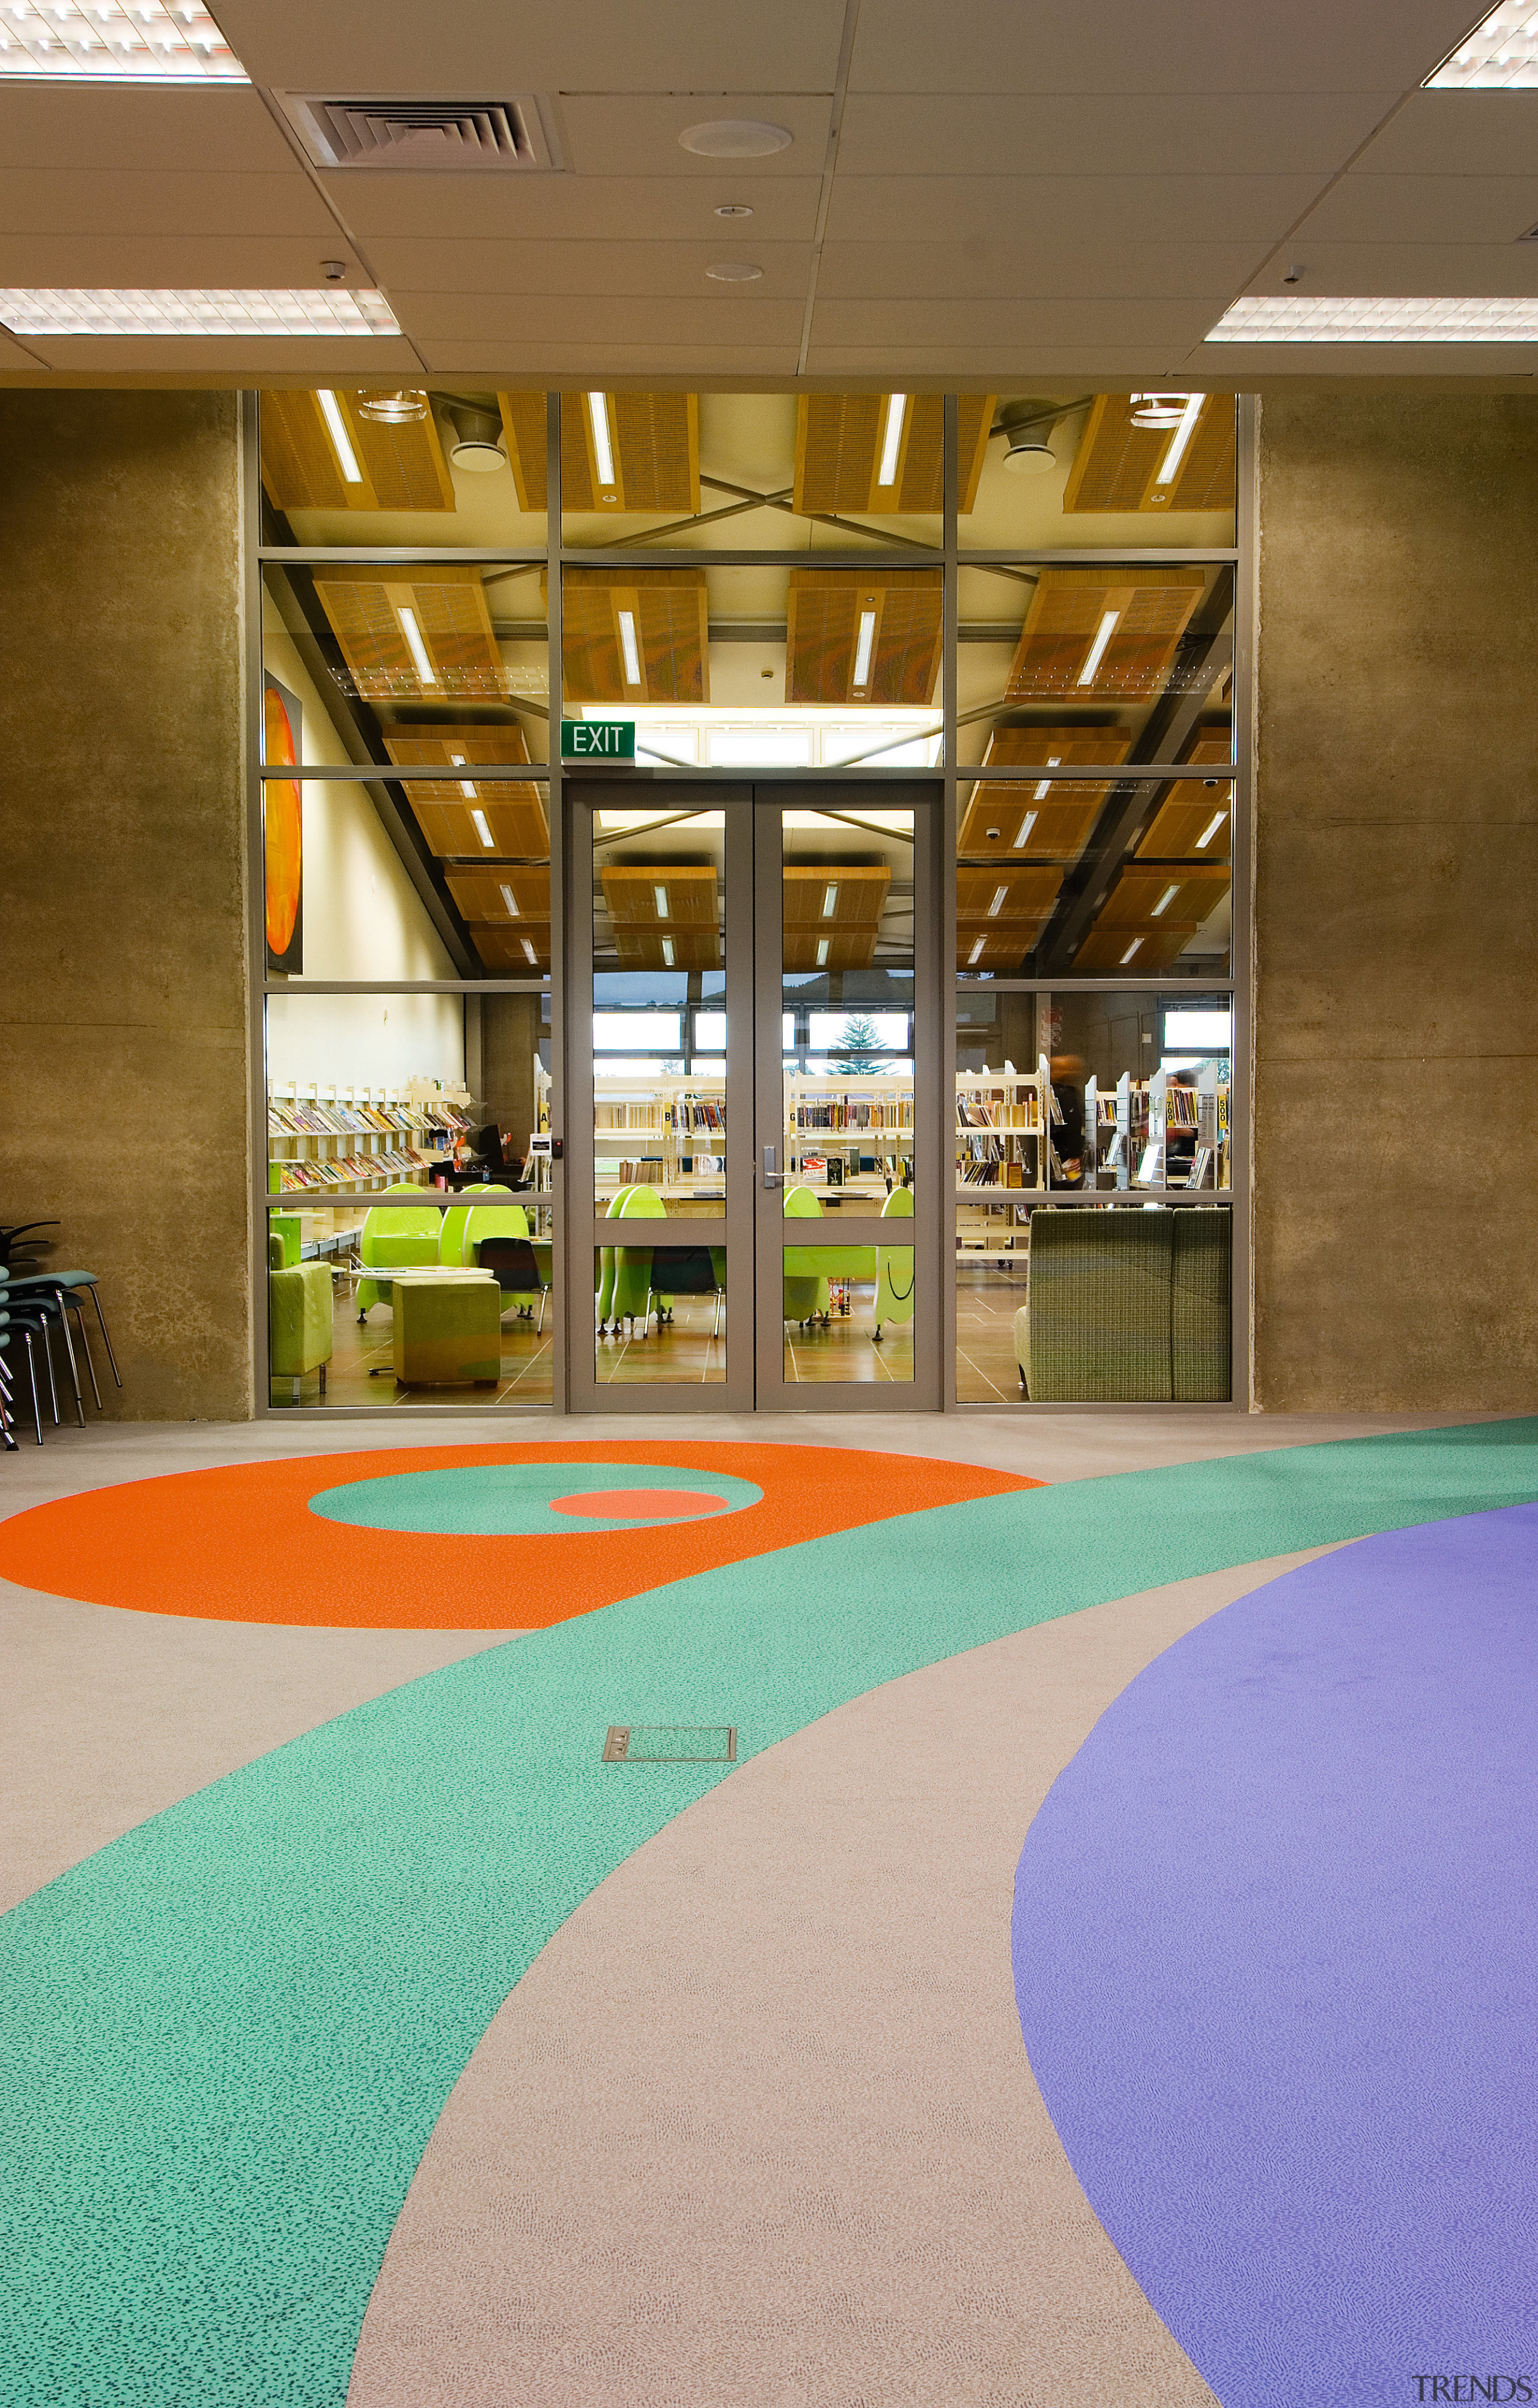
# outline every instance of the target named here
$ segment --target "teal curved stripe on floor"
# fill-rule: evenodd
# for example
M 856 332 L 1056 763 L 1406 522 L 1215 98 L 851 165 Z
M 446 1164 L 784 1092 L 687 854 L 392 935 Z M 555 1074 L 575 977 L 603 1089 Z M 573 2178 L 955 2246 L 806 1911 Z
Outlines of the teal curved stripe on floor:
M 610 1721 L 736 1723 L 745 1757 L 882 1682 L 1034 1623 L 1179 1578 L 1301 1548 L 1538 1498 L 1538 1424 L 1532 1420 L 1282 1451 L 1007 1495 L 884 1522 L 711 1571 L 452 1665 L 306 1735 L 140 1826 L 0 1919 L 0 2124 L 8 2171 L 0 2218 L 7 2408 L 340 2408 L 365 2303 L 406 2186 L 449 2090 L 505 1996 L 562 1922 L 614 1867 L 721 1776 L 713 1767 L 602 1767 L 598 1756 Z

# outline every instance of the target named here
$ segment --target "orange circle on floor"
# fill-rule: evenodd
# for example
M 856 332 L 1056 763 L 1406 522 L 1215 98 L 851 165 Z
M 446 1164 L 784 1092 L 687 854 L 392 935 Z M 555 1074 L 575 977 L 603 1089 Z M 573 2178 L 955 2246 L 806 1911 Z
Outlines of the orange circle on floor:
M 610 1440 L 342 1452 L 188 1472 L 97 1489 L 31 1509 L 0 1523 L 0 1576 L 37 1591 L 123 1609 L 206 1619 L 326 1627 L 538 1629 L 692 1574 L 903 1513 L 1031 1488 L 1043 1484 L 964 1464 L 888 1454 L 790 1444 Z M 378 1529 L 328 1519 L 308 1510 L 312 1497 L 362 1479 L 508 1462 L 638 1464 L 737 1475 L 762 1490 L 757 1503 L 688 1522 L 545 1535 L 465 1535 Z M 662 1492 L 673 1509 L 680 1491 Z
M 687 1490 L 626 1488 L 585 1493 L 549 1499 L 549 1511 L 566 1515 L 604 1518 L 691 1519 L 726 1511 L 727 1500 L 717 1495 Z

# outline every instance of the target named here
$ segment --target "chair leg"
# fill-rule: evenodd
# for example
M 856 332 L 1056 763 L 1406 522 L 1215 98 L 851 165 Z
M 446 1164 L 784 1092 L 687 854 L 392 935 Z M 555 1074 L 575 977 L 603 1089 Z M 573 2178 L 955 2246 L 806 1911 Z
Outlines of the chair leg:
M 543 1320 L 548 1290 L 542 1287 L 540 1294 L 539 1314 L 536 1334 L 542 1334 Z
M 44 1356 L 48 1376 L 53 1424 L 56 1428 L 60 1426 L 59 1400 L 51 1348 L 51 1326 L 45 1321 L 39 1333 L 42 1337 Z
M 319 1368 L 320 1393 L 321 1398 L 325 1398 L 327 1383 L 327 1366 L 323 1362 Z
M 123 1384 L 117 1365 L 103 1311 L 98 1287 L 93 1283 L 91 1286 L 91 1293 L 116 1384 L 121 1388 Z
M 69 1301 L 77 1319 L 77 1334 L 84 1357 L 98 1413 L 104 1411 L 88 1339 L 82 1306 L 78 1296 L 71 1296 Z
M 22 1333 L 25 1345 L 37 1444 L 40 1448 L 43 1443 L 43 1432 L 33 1344 L 33 1332 L 25 1329 Z
M 79 1427 L 83 1430 L 86 1426 L 83 1402 L 65 1301 L 68 1292 L 62 1289 L 56 1292 L 59 1312 Z

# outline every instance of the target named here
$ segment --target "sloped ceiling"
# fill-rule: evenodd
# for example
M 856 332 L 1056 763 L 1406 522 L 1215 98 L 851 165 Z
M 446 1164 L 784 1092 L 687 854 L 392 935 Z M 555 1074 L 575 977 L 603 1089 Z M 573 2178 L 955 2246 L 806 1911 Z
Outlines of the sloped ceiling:
M 719 0 L 594 0 L 575 10 L 498 0 L 425 10 L 413 0 L 214 0 L 215 16 L 253 79 L 250 88 L 93 88 L 0 82 L 0 286 L 219 286 L 320 284 L 322 259 L 342 258 L 349 281 L 383 289 L 403 328 L 398 340 L 0 337 L 0 380 L 225 384 L 471 378 L 501 387 L 643 380 L 653 389 L 703 384 L 990 390 L 1065 381 L 1102 390 L 1160 380 L 1253 390 L 1281 377 L 1525 378 L 1533 346 L 1203 348 L 1203 337 L 1238 294 L 1275 291 L 1294 261 L 1309 294 L 1537 295 L 1538 93 L 1422 92 L 1421 81 L 1484 12 L 1463 0 L 1397 0 L 1393 7 L 1229 0 L 778 0 L 773 8 L 721 7 Z M 545 94 L 564 164 L 552 175 L 326 171 L 307 162 L 274 94 L 291 92 L 434 97 Z M 733 163 L 692 155 L 676 139 L 688 124 L 722 116 L 769 119 L 793 136 L 778 153 Z M 719 283 L 706 271 L 725 259 L 759 267 L 756 280 Z

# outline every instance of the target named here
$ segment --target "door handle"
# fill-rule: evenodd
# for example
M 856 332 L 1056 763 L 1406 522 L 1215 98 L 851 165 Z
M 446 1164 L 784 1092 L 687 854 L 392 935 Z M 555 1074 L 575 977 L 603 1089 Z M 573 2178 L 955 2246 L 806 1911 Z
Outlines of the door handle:
M 762 1149 L 762 1183 L 765 1190 L 770 1191 L 785 1184 L 785 1176 L 775 1169 L 776 1156 L 776 1147 L 767 1145 Z

